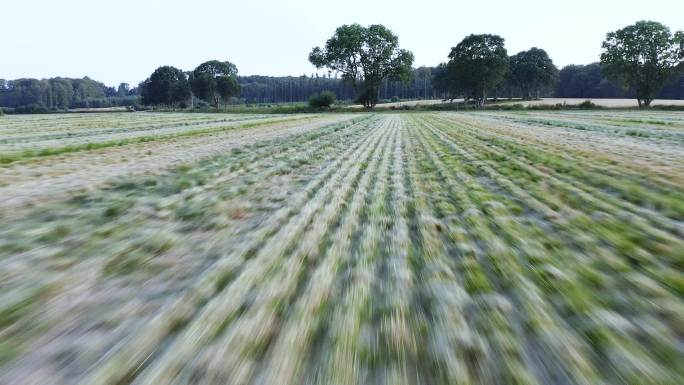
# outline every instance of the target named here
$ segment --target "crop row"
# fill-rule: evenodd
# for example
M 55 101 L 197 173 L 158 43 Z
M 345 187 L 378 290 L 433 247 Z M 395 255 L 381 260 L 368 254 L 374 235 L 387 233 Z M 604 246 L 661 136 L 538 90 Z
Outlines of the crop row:
M 212 134 L 240 128 L 248 128 L 270 124 L 309 119 L 301 116 L 289 117 L 268 118 L 264 117 L 238 117 L 207 122 L 178 124 L 153 127 L 115 129 L 95 134 L 91 132 L 73 135 L 60 133 L 49 137 L 22 137 L 15 140 L 11 138 L 0 140 L 0 163 L 7 163 L 39 157 L 50 156 L 86 150 L 90 150 L 134 144 Z
M 0 382 L 29 382 L 97 384 L 305 384 L 495 384 L 680 384 L 684 379 L 682 341 L 684 330 L 684 240 L 681 198 L 684 188 L 678 179 L 649 172 L 662 162 L 662 171 L 677 167 L 664 151 L 629 160 L 634 147 L 618 142 L 622 156 L 608 157 L 593 149 L 591 139 L 605 140 L 606 131 L 580 130 L 588 142 L 570 146 L 566 126 L 540 126 L 507 113 L 365 115 L 283 138 L 249 145 L 157 176 L 125 178 L 112 186 L 42 207 L 21 219 L 0 223 L 0 248 L 10 251 L 0 259 L 5 268 L 0 285 L 0 324 L 5 341 L 0 359 Z M 613 132 L 613 136 L 651 146 L 662 144 L 675 154 L 672 138 L 632 137 Z M 573 118 L 571 113 L 552 114 L 555 120 L 601 121 L 619 118 L 604 112 Z M 679 119 L 665 114 L 647 119 L 667 121 Z M 552 141 L 551 129 L 562 139 Z

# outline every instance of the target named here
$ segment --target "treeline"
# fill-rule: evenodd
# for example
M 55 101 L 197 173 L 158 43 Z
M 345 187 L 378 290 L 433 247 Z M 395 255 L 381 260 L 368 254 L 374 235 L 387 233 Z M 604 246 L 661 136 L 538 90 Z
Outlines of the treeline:
M 72 79 L 68 78 L 0 80 L 0 106 L 21 110 L 62 110 L 72 108 L 94 108 L 135 105 L 140 103 L 139 88 L 129 88 L 127 84 L 123 83 L 117 87 L 110 87 L 86 77 L 82 79 Z M 260 103 L 275 103 L 306 102 L 311 95 L 330 90 L 336 95 L 338 100 L 349 101 L 355 99 L 354 91 L 350 85 L 339 78 L 315 75 L 295 77 L 275 77 L 254 75 L 238 77 L 241 88 L 240 97 L 235 101 L 249 104 Z M 626 91 L 608 79 L 603 73 L 599 62 L 586 65 L 569 65 L 560 70 L 555 84 L 540 90 L 539 97 L 578 98 L 586 99 L 595 98 L 634 98 L 634 91 Z M 380 88 L 380 99 L 386 100 L 399 99 L 427 99 L 446 98 L 447 94 L 434 88 L 433 77 L 436 72 L 436 67 L 421 67 L 413 70 L 411 80 L 407 83 L 385 80 Z M 660 99 L 684 99 L 684 75 L 672 79 L 656 96 Z M 522 91 L 508 82 L 497 88 L 492 95 L 499 98 L 522 97 Z
M 621 87 L 610 80 L 604 75 L 604 71 L 600 63 L 593 63 L 586 65 L 571 65 L 564 67 L 560 70 L 553 94 L 555 97 L 572 98 L 581 98 L 585 99 L 594 98 L 633 98 L 637 95 L 634 90 L 626 90 Z M 674 75 L 656 95 L 657 99 L 684 99 L 684 75 Z
M 239 100 L 246 103 L 282 103 L 307 101 L 311 95 L 326 91 L 332 91 L 339 100 L 350 101 L 355 99 L 355 92 L 351 84 L 336 76 L 321 76 L 317 74 L 311 74 L 310 76 L 304 75 L 297 77 L 288 76 L 284 77 L 255 76 L 243 76 L 237 77 L 242 87 Z M 379 89 L 379 97 L 384 100 L 399 99 L 432 99 L 439 96 L 439 92 L 433 88 L 432 80 L 434 67 L 420 67 L 412 70 L 410 81 L 406 82 L 384 79 Z
M 313 94 L 328 90 L 334 92 L 339 100 L 350 101 L 355 97 L 353 88 L 346 82 L 339 78 L 313 75 L 296 77 L 274 77 L 253 75 L 255 76 L 240 76 L 239 79 L 242 89 L 239 101 L 247 103 L 282 103 L 306 101 Z M 586 65 L 569 65 L 562 68 L 551 85 L 539 87 L 539 93 L 534 92 L 534 97 L 581 98 L 585 99 L 600 98 L 634 98 L 635 91 L 626 91 L 605 76 L 599 62 Z M 386 100 L 399 99 L 443 99 L 448 97 L 447 93 L 434 88 L 433 76 L 439 70 L 435 67 L 421 67 L 413 70 L 411 79 L 407 84 L 400 81 L 384 81 L 380 89 L 380 99 Z M 658 99 L 684 100 L 684 75 L 673 77 L 657 95 Z M 506 98 L 522 98 L 524 90 L 507 81 L 490 92 L 491 97 Z
M 20 112 L 36 112 L 68 109 L 73 108 L 95 108 L 133 105 L 139 103 L 139 99 L 137 95 L 137 88 L 130 89 L 129 84 L 121 83 L 117 88 L 107 86 L 103 83 L 85 77 L 81 79 L 56 77 L 58 78 L 40 79 L 25 78 L 13 80 L 0 79 L 0 106 L 16 110 Z

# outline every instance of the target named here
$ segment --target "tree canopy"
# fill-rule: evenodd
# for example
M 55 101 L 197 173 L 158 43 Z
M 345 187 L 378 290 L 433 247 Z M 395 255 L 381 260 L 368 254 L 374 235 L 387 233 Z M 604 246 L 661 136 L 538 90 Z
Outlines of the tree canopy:
M 414 55 L 409 51 L 399 48 L 398 37 L 383 25 L 371 25 L 367 28 L 357 24 L 339 26 L 335 33 L 326 43 L 325 48 L 315 47 L 309 55 L 310 62 L 318 68 L 326 68 L 342 74 L 342 78 L 352 84 L 357 96 L 357 100 L 367 108 L 372 108 L 377 104 L 379 89 L 384 80 L 388 79 L 405 81 L 409 81 Z
M 12 80 L 0 79 L 0 106 L 26 112 L 42 112 L 62 110 L 70 108 L 105 107 L 124 105 L 132 105 L 138 102 L 138 88 L 130 89 L 124 94 L 118 94 L 117 90 L 102 83 L 86 77 L 78 79 L 59 77 L 47 79 L 40 79 L 24 78 Z
M 558 70 L 545 50 L 534 47 L 529 50 L 520 52 L 510 57 L 510 70 L 509 78 L 512 85 L 520 88 L 523 94 L 523 99 L 530 100 L 533 91 L 538 95 L 541 87 L 553 85 L 558 75 Z
M 236 66 L 232 63 L 228 61 L 211 60 L 201 64 L 190 74 L 190 84 L 193 92 L 196 96 L 218 108 L 221 101 L 227 102 L 231 97 L 239 95 L 240 90 L 240 85 L 237 78 L 238 71 Z
M 190 95 L 187 76 L 183 71 L 171 66 L 163 66 L 156 69 L 149 78 L 142 82 L 140 86 L 142 99 L 143 104 L 152 105 L 160 105 L 175 106 L 183 103 L 189 99 Z
M 503 38 L 497 35 L 486 34 L 476 35 L 472 34 L 466 37 L 456 46 L 451 49 L 449 67 L 451 75 L 465 91 L 467 96 L 472 97 L 481 105 L 485 104 L 488 90 L 493 88 L 502 83 L 508 71 L 509 61 Z
M 459 80 L 453 68 L 453 61 L 448 63 L 440 63 L 433 72 L 432 82 L 436 91 L 445 96 L 445 99 L 449 99 L 453 101 L 463 91 L 463 87 L 459 84 Z
M 684 58 L 684 33 L 678 32 L 673 35 L 667 27 L 660 23 L 651 21 L 640 21 L 634 24 L 613 32 L 608 33 L 602 45 L 601 63 L 607 76 L 620 84 L 626 89 L 634 89 L 639 106 L 648 107 L 658 92 L 682 65 Z

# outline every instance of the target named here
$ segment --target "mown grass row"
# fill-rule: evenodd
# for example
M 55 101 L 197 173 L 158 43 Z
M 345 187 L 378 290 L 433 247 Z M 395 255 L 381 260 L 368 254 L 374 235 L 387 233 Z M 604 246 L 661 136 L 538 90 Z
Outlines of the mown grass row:
M 320 334 L 325 332 L 329 320 L 327 316 L 332 307 L 330 302 L 337 276 L 343 268 L 351 263 L 353 246 L 352 241 L 354 233 L 358 232 L 361 225 L 360 220 L 370 188 L 377 182 L 378 170 L 383 166 L 378 166 L 380 156 L 373 156 L 359 181 L 352 198 L 335 229 L 329 232 L 326 243 L 321 249 L 324 254 L 321 261 L 315 268 L 308 266 L 313 270 L 310 274 L 310 279 L 304 284 L 296 301 L 286 312 L 287 317 L 276 337 L 262 367 L 258 369 L 256 376 L 265 383 L 292 384 L 299 384 L 306 375 L 307 364 L 316 358 L 311 358 L 315 353 L 313 346 L 322 338 Z
M 221 335 L 224 329 L 228 333 L 241 331 L 243 328 L 235 328 L 231 321 L 246 310 L 244 306 L 251 291 L 258 287 L 264 287 L 269 284 L 261 279 L 271 270 L 284 262 L 287 252 L 296 250 L 297 242 L 313 218 L 323 210 L 327 213 L 319 223 L 324 229 L 331 223 L 344 198 L 350 192 L 351 182 L 361 174 L 363 161 L 369 157 L 372 151 L 380 148 L 377 144 L 385 136 L 378 130 L 372 141 L 361 147 L 337 169 L 331 180 L 319 189 L 311 199 L 278 231 L 266 241 L 245 264 L 238 275 L 220 292 L 207 303 L 196 317 L 192 319 L 161 356 L 150 365 L 141 375 L 139 384 L 155 384 L 169 381 L 178 375 L 201 348 L 213 339 Z M 242 317 L 238 317 L 235 321 L 237 325 L 244 325 Z M 263 332 L 268 332 L 268 325 L 264 325 Z M 259 334 L 256 339 L 259 345 Z
M 667 139 L 680 142 L 684 139 L 684 124 L 652 119 L 648 120 L 638 119 L 617 120 L 603 119 L 593 119 L 591 114 L 584 115 L 540 114 L 509 114 L 503 113 L 491 116 L 500 121 L 508 121 L 533 126 L 540 126 L 587 131 L 593 131 L 612 135 L 616 137 L 625 136 L 658 139 Z
M 182 122 L 169 125 L 155 125 L 132 128 L 114 128 L 103 130 L 83 130 L 78 132 L 64 131 L 48 135 L 34 136 L 10 136 L 4 135 L 0 142 L 0 153 L 15 153 L 30 149 L 35 151 L 47 148 L 79 145 L 87 143 L 95 143 L 116 140 L 126 140 L 144 136 L 151 136 L 166 135 L 200 129 L 207 129 L 219 127 L 223 127 L 262 120 L 267 118 L 249 116 L 244 118 L 235 117 L 205 122 Z
M 117 262 L 109 258 L 117 247 L 129 245 L 126 234 L 133 234 L 141 227 L 172 229 L 171 224 L 178 220 L 185 221 L 204 232 L 210 229 L 217 232 L 214 238 L 201 247 L 200 256 L 205 259 L 225 248 L 223 239 L 233 239 L 229 221 L 217 227 L 216 219 L 230 217 L 232 213 L 221 213 L 222 206 L 215 200 L 206 200 L 227 187 L 235 187 L 235 178 L 245 171 L 239 168 L 222 175 L 229 178 L 218 184 L 212 184 L 214 172 L 233 165 L 236 157 L 250 159 L 245 165 L 261 165 L 252 171 L 269 173 L 282 166 L 276 163 L 265 163 L 274 152 L 276 144 L 286 152 L 293 150 L 303 155 L 316 148 L 312 161 L 326 163 L 330 157 L 343 156 L 322 170 L 315 164 L 297 162 L 291 166 L 293 171 L 306 166 L 318 175 L 293 202 L 294 207 L 287 207 L 274 213 L 274 221 L 260 232 L 253 233 L 253 239 L 240 245 L 245 247 L 236 253 L 248 257 L 263 238 L 278 229 L 297 207 L 295 202 L 304 202 L 311 193 L 351 150 L 346 148 L 346 144 L 356 142 L 368 132 L 368 121 L 361 121 L 359 126 L 340 124 L 320 130 L 320 134 L 310 133 L 299 135 L 301 141 L 298 146 L 293 146 L 297 141 L 282 143 L 276 140 L 270 146 L 254 146 L 254 154 L 248 148 L 230 155 L 217 157 L 203 162 L 200 168 L 182 167 L 164 178 L 143 178 L 137 183 L 122 181 L 100 197 L 78 197 L 66 207 L 39 213 L 26 221 L 26 229 L 36 228 L 30 221 L 39 221 L 49 228 L 67 228 L 60 238 L 32 238 L 31 242 L 38 241 L 47 245 L 58 243 L 72 246 L 51 251 L 58 253 L 52 260 L 78 261 L 85 257 L 91 267 L 108 267 L 120 277 L 140 276 L 146 269 L 151 274 L 157 274 L 147 266 L 159 257 L 152 254 L 136 262 L 135 268 L 125 275 L 121 269 L 130 266 L 131 260 L 137 253 L 136 248 L 119 250 L 126 259 Z M 194 313 L 194 309 L 187 303 L 200 303 L 216 289 L 223 285 L 241 263 L 239 258 L 221 258 L 202 276 L 196 277 L 196 286 L 152 320 L 149 329 L 137 336 L 136 342 L 147 348 L 155 347 L 166 335 Z M 10 229 L 18 232 L 13 235 L 3 231 L 5 241 L 19 243 L 14 248 L 15 252 L 39 250 L 27 239 L 32 233 L 24 233 L 14 225 Z M 203 202 L 200 216 L 184 217 L 179 210 L 189 202 L 193 204 Z M 231 199 L 226 193 L 245 195 L 251 192 L 248 184 L 246 190 L 230 189 L 220 195 L 225 199 Z M 117 373 L 127 366 L 114 359 Z M 184 238 L 181 234 L 171 235 L 167 238 Z M 69 282 L 74 278 L 68 273 L 64 278 Z M 85 233 L 74 231 L 81 229 L 92 229 Z M 92 240 L 84 245 L 78 239 Z M 261 186 L 268 184 L 268 179 L 262 179 Z M 176 251 L 179 245 L 175 243 L 172 247 Z M 73 273 L 78 273 L 79 269 L 70 269 Z M 107 240 L 103 244 L 98 239 Z M 172 215 L 164 214 L 170 210 Z M 140 357 L 136 351 L 133 356 Z M 41 282 L 36 278 L 32 282 Z M 70 217 L 76 222 L 69 222 Z
M 439 204 L 442 217 L 452 218 L 462 212 L 460 220 L 450 219 L 447 223 L 447 232 L 457 241 L 451 254 L 458 258 L 455 267 L 465 284 L 464 288 L 470 297 L 466 306 L 472 314 L 468 320 L 480 340 L 480 346 L 471 353 L 471 360 L 477 361 L 471 366 L 469 382 L 474 383 L 489 383 L 503 380 L 508 383 L 530 384 L 540 382 L 533 373 L 538 373 L 550 356 L 538 355 L 543 359 L 531 366 L 527 359 L 530 341 L 521 331 L 526 326 L 528 315 L 516 308 L 520 301 L 513 290 L 523 277 L 522 270 L 516 263 L 521 245 L 509 243 L 507 238 L 501 236 L 512 229 L 508 226 L 502 226 L 499 218 L 506 218 L 506 206 L 497 200 L 482 186 L 464 176 L 459 165 L 450 164 L 450 156 L 444 162 L 436 155 L 446 153 L 444 148 L 438 148 L 433 138 L 427 137 L 420 129 L 419 141 L 428 157 L 426 166 L 432 168 L 446 184 L 448 196 L 454 199 Z M 565 363 L 566 372 L 577 372 L 572 363 Z M 553 366 L 558 367 L 561 362 L 553 362 Z M 549 347 L 541 346 L 548 351 L 553 352 Z M 563 337 L 562 333 L 556 332 L 559 338 Z M 562 354 L 555 353 L 556 360 Z M 497 366 L 495 362 L 505 363 Z M 545 325 L 547 331 L 551 325 Z
M 126 179 L 96 194 L 90 193 L 0 228 L 4 241 L 15 253 L 7 260 L 26 263 L 25 282 L 51 282 L 46 291 L 16 291 L 40 307 L 5 307 L 11 347 L 7 361 L 30 367 L 36 356 L 22 349 L 35 338 L 27 332 L 49 326 L 57 340 L 80 337 L 96 327 L 99 333 L 126 331 L 116 343 L 76 354 L 74 361 L 56 361 L 45 371 L 73 375 L 53 381 L 89 384 L 226 383 L 417 384 L 680 384 L 683 380 L 681 341 L 684 330 L 683 242 L 677 210 L 649 195 L 659 192 L 646 186 L 635 192 L 641 202 L 620 196 L 619 164 L 603 176 L 576 152 L 558 155 L 555 145 L 525 140 L 471 116 L 419 114 L 372 116 L 241 149 L 192 165 L 184 165 L 162 177 Z M 71 318 L 62 311 L 46 314 L 41 309 L 56 309 L 56 291 L 74 288 L 66 284 L 96 272 L 101 282 L 88 288 L 91 295 L 120 286 L 137 288 L 150 311 L 127 330 L 127 300 L 95 300 Z M 162 292 L 146 289 L 159 281 L 170 286 Z M 98 313 L 109 304 L 120 304 L 122 309 Z M 84 326 L 74 328 L 66 321 L 80 318 Z M 632 182 L 639 173 L 632 169 L 624 178 Z M 51 252 L 64 253 L 56 264 Z M 18 322 L 31 318 L 27 327 Z
M 92 142 L 62 146 L 44 148 L 40 149 L 27 149 L 16 153 L 12 152 L 8 153 L 0 154 L 0 164 L 8 164 L 31 159 L 65 154 L 84 151 L 89 151 L 113 147 L 119 147 L 129 145 L 192 137 L 219 133 L 232 130 L 261 127 L 273 124 L 309 120 L 309 117 L 294 117 L 296 118 L 275 119 L 271 119 L 234 125 L 211 128 L 190 130 L 181 132 L 159 135 L 148 135 L 125 139 L 118 139 L 99 142 Z
M 540 201 L 505 183 L 499 183 L 505 178 L 498 172 L 501 168 L 488 167 L 485 154 L 471 152 L 469 143 L 447 137 L 448 127 L 439 130 L 423 125 L 434 137 L 426 141 L 436 143 L 435 153 L 447 154 L 457 152 L 465 162 L 453 164 L 443 170 L 469 170 L 473 177 L 489 179 L 490 186 L 478 186 L 476 179 L 460 178 L 452 186 L 462 186 L 481 200 L 483 216 L 477 214 L 474 218 L 487 218 L 493 231 L 479 244 L 492 245 L 502 241 L 504 254 L 488 251 L 489 259 L 498 256 L 490 270 L 493 278 L 477 285 L 478 291 L 490 291 L 493 283 L 514 284 L 515 304 L 519 303 L 527 313 L 523 319 L 538 331 L 540 338 L 532 342 L 532 347 L 536 347 L 543 341 L 542 349 L 546 353 L 532 355 L 536 363 L 550 361 L 548 367 L 557 366 L 562 357 L 575 357 L 579 360 L 557 375 L 572 376 L 574 382 L 595 383 L 598 372 L 610 383 L 620 377 L 631 383 L 675 383 L 681 379 L 681 372 L 669 369 L 677 355 L 676 348 L 669 339 L 677 328 L 675 311 L 660 320 L 652 318 L 662 312 L 658 308 L 648 305 L 650 301 L 677 300 L 667 290 L 657 289 L 656 277 L 638 267 L 629 268 L 626 263 L 618 270 L 616 263 L 630 256 L 605 245 L 610 240 L 598 221 L 580 231 L 572 229 L 575 225 L 547 217 L 550 208 Z M 516 195 L 522 204 L 533 202 L 529 207 L 542 207 L 537 213 L 544 222 L 551 220 L 542 228 L 515 218 L 519 202 L 495 203 L 508 200 L 498 194 L 491 194 L 495 184 Z M 661 325 L 658 331 L 633 330 L 630 334 L 605 322 L 614 319 L 605 317 L 618 317 L 627 323 L 644 322 Z M 604 373 L 586 363 L 590 362 L 597 368 L 603 367 L 604 359 L 611 363 L 611 371 Z M 592 283 L 593 290 L 600 290 L 601 294 L 597 299 L 596 292 L 588 292 L 582 282 Z M 657 260 L 663 258 L 657 254 L 651 256 L 652 265 L 664 268 Z M 475 232 L 480 236 L 489 232 L 479 225 Z M 515 178 L 516 183 L 524 184 L 529 191 L 530 182 Z M 511 342 L 524 346 L 524 340 L 512 337 Z M 659 279 L 664 288 L 670 287 L 667 280 Z M 549 233 L 548 226 L 564 236 Z M 626 292 L 625 303 L 615 302 L 617 298 L 625 297 Z M 596 354 L 597 360 L 585 361 Z M 497 242 L 497 234 L 505 235 Z M 574 353 L 566 351 L 573 346 Z M 488 274 L 479 275 L 484 280 Z M 517 258 L 517 250 L 523 251 Z M 609 261 L 614 265 L 604 266 Z
M 282 240 L 281 236 L 276 240 L 264 245 L 269 239 L 273 239 L 276 234 L 287 234 L 285 225 L 294 221 L 299 217 L 300 227 L 304 225 L 303 215 L 310 216 L 314 214 L 309 207 L 314 204 L 309 200 L 318 195 L 317 203 L 321 201 L 326 192 L 331 190 L 331 184 L 336 185 L 339 181 L 344 166 L 348 168 L 351 163 L 356 160 L 362 150 L 368 149 L 371 144 L 378 140 L 378 134 L 374 134 L 363 139 L 363 145 L 357 148 L 353 147 L 331 164 L 313 180 L 303 192 L 292 200 L 289 205 L 274 213 L 258 231 L 250 233 L 250 236 L 229 254 L 218 261 L 215 267 L 209 270 L 206 278 L 199 281 L 198 289 L 206 287 L 216 287 L 215 282 L 222 282 L 220 289 L 231 283 L 236 287 L 241 287 L 233 283 L 238 272 L 249 268 L 256 269 L 262 266 L 255 256 L 258 250 L 268 246 L 268 251 L 262 253 L 261 259 L 268 258 L 267 253 L 278 247 L 278 242 Z M 84 383 L 111 383 L 110 376 L 121 376 L 121 359 L 131 362 L 123 367 L 136 368 L 138 364 L 134 358 L 141 359 L 138 352 L 157 347 L 153 344 L 147 344 L 142 348 L 134 343 L 121 351 L 119 359 L 114 359 L 95 373 Z M 166 315 L 173 318 L 177 317 L 177 313 L 170 308 Z M 207 323 L 207 327 L 220 327 L 221 321 L 218 325 Z M 248 266 L 242 266 L 242 261 L 251 260 Z M 227 281 L 223 282 L 222 276 L 232 277 Z M 298 211 L 306 209 L 306 213 L 297 215 Z M 133 360 L 124 358 L 129 355 L 133 356 Z M 201 303 L 202 301 L 195 300 L 190 303 Z M 217 306 L 215 311 L 220 310 L 222 306 Z M 194 312 L 189 313 L 185 315 L 191 316 Z M 229 301 L 230 297 L 224 296 Z
M 20 134 L 27 135 L 65 132 L 79 132 L 83 131 L 96 132 L 102 129 L 134 129 L 179 124 L 189 124 L 214 121 L 226 119 L 227 117 L 214 114 L 142 113 L 137 114 L 119 113 L 96 114 L 69 114 L 33 115 L 24 115 L 8 116 L 0 127 L 4 134 L 13 135 Z M 255 116 L 265 116 L 263 115 L 251 115 Z
M 677 191 L 679 186 L 670 171 L 676 171 L 676 163 L 669 160 L 657 157 L 661 150 L 658 142 L 652 141 L 645 142 L 649 147 L 630 149 L 632 143 L 621 143 L 620 139 L 614 138 L 616 149 L 628 150 L 617 157 L 612 154 L 603 154 L 591 147 L 594 140 L 605 141 L 606 139 L 599 136 L 587 136 L 568 144 L 546 139 L 551 136 L 563 134 L 557 129 L 546 129 L 543 135 L 539 135 L 538 129 L 523 125 L 511 126 L 496 120 L 483 121 L 475 117 L 451 116 L 453 124 L 472 133 L 490 144 L 506 146 L 505 150 L 518 154 L 523 153 L 529 156 L 534 163 L 552 168 L 558 171 L 557 176 L 566 176 L 579 179 L 584 174 L 595 174 L 593 183 L 603 183 L 604 187 L 611 184 L 603 179 L 597 179 L 596 175 L 623 179 L 628 176 L 628 181 L 632 181 L 654 190 L 659 194 L 667 196 Z M 625 199 L 639 199 L 638 191 L 630 195 L 631 190 L 626 190 Z M 631 158 L 648 159 L 650 168 L 644 169 L 644 162 L 636 162 Z M 535 142 L 532 147 L 545 150 L 530 152 L 530 141 Z M 663 167 L 662 162 L 666 162 L 670 167 Z M 676 148 L 668 144 L 667 148 L 672 149 Z M 648 153 L 649 149 L 655 154 Z M 580 163 L 583 167 L 578 170 Z

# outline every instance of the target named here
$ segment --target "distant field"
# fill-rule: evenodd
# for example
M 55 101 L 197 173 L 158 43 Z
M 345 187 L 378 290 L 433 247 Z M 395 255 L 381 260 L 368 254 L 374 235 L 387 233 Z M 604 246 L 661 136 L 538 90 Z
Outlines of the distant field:
M 586 384 L 684 384 L 684 136 L 684 112 L 598 111 L 483 111 L 460 113 L 274 115 L 117 113 L 5 116 L 0 119 L 0 317 L 0 384 Z
M 525 102 L 522 104 L 533 105 L 554 105 L 559 103 L 578 104 L 586 100 L 590 100 L 595 104 L 606 107 L 638 107 L 638 103 L 636 99 L 594 99 L 564 98 L 543 98 L 545 99 L 535 101 Z M 657 99 L 652 102 L 652 105 L 680 106 L 684 106 L 684 100 L 663 100 Z
M 508 103 L 516 103 L 526 105 L 553 105 L 565 103 L 572 105 L 579 104 L 587 100 L 590 100 L 597 105 L 605 107 L 638 107 L 637 99 L 592 99 L 570 98 L 545 98 L 540 100 L 528 101 L 518 100 L 510 101 L 506 99 L 501 99 L 501 102 Z M 432 100 L 413 100 L 390 103 L 384 103 L 377 106 L 380 108 L 386 108 L 406 106 L 428 105 L 439 104 L 445 104 L 449 103 L 438 99 Z M 684 106 L 684 100 L 654 100 L 652 105 L 680 106 Z M 364 108 L 359 105 L 355 105 L 348 108 Z M 454 102 L 463 102 L 463 99 L 454 99 Z

